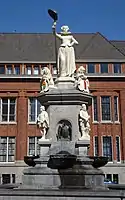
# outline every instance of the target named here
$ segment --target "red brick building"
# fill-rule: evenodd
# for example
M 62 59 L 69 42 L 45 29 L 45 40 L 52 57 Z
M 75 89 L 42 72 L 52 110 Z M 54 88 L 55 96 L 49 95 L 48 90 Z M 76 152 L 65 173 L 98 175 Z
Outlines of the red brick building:
M 48 66 L 51 70 L 54 78 L 56 77 L 54 41 L 52 34 L 23 34 L 14 33 L 10 34 L 0 34 L 0 183 L 15 182 L 21 182 L 22 170 L 26 166 L 23 161 L 24 155 L 31 155 L 39 153 L 39 147 L 37 143 L 38 139 L 40 136 L 39 130 L 37 129 L 36 122 L 40 104 L 37 100 L 37 96 L 40 88 L 39 83 L 41 75 L 41 67 Z M 86 72 L 90 82 L 90 90 L 94 97 L 93 100 L 93 104 L 89 109 L 91 117 L 91 136 L 90 155 L 109 156 L 109 163 L 103 168 L 107 178 L 120 183 L 124 183 L 125 179 L 125 173 L 124 169 L 125 165 L 125 41 L 109 41 L 99 33 L 93 34 L 75 34 L 75 37 L 80 44 L 76 47 L 76 63 L 77 69 L 81 64 L 86 68 Z

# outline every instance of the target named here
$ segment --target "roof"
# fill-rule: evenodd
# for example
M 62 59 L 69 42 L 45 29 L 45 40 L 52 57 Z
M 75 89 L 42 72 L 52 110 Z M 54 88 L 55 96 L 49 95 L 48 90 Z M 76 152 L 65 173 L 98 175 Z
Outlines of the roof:
M 29 61 L 46 62 L 50 62 L 55 61 L 55 43 L 54 36 L 50 33 L 1 33 L 0 36 L 0 62 L 9 61 L 24 61 L 31 62 Z M 74 36 L 79 43 L 80 44 L 75 46 L 76 54 L 76 60 L 93 59 L 125 59 L 125 42 L 123 43 L 112 41 L 108 41 L 104 36 L 99 33 L 75 33 Z M 57 38 L 57 49 L 59 46 L 59 41 Z
M 114 40 L 110 42 L 117 48 L 125 55 L 125 41 L 114 41 Z

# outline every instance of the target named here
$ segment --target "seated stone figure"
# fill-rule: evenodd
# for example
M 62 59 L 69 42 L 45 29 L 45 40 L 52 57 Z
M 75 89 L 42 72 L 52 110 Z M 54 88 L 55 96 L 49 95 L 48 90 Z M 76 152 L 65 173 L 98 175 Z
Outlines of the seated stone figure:
M 54 82 L 52 76 L 52 75 L 49 68 L 48 67 L 44 67 L 42 70 L 41 76 L 42 75 L 40 82 L 40 93 L 45 92 L 46 92 L 50 89 L 48 88 L 53 88 L 54 86 Z
M 89 81 L 86 75 L 85 74 L 85 68 L 82 66 L 80 66 L 77 71 L 76 74 L 76 79 L 75 84 L 77 89 L 79 89 L 79 90 L 84 92 L 89 93 Z

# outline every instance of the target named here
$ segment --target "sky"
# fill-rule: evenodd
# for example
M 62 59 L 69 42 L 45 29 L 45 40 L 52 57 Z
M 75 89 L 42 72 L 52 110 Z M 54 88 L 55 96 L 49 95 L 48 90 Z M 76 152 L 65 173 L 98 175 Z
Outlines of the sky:
M 48 9 L 53 9 L 58 13 L 57 32 L 59 32 L 62 25 L 68 25 L 72 33 L 91 33 L 100 32 L 106 37 L 111 40 L 125 40 L 125 0 L 0 0 L 0 32 L 7 32 L 12 33 L 10 32 L 29 33 L 48 33 L 52 32 L 52 22 L 53 22 L 51 18 L 48 14 Z

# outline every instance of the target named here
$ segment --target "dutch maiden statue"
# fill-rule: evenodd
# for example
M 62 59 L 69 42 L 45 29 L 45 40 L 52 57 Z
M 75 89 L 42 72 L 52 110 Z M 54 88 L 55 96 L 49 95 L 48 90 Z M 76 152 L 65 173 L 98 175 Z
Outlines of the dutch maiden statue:
M 58 71 L 58 76 L 61 77 L 72 77 L 76 69 L 75 60 L 75 54 L 73 45 L 78 43 L 74 37 L 72 35 L 70 31 L 69 33 L 69 27 L 65 25 L 61 27 L 61 33 L 59 34 L 55 32 L 56 23 L 53 23 L 55 24 L 51 27 L 53 28 L 53 32 L 56 36 L 58 38 L 61 40 L 61 44 L 58 51 L 57 65 Z

